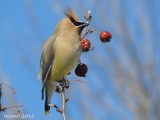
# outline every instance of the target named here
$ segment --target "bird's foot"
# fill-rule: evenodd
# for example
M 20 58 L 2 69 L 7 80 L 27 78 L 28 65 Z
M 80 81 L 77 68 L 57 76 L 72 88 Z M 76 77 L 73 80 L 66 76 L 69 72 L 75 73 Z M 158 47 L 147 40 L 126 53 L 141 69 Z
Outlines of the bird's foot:
M 69 87 L 70 81 L 65 79 L 63 79 L 57 82 L 60 84 L 57 86 L 56 85 L 56 90 L 55 91 L 59 93 L 61 93 L 62 89 L 66 88 L 67 90 Z

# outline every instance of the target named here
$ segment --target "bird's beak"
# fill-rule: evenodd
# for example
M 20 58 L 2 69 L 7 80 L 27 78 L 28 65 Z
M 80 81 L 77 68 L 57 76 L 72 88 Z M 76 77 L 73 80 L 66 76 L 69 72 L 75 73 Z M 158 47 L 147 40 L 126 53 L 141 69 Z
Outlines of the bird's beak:
M 83 23 L 78 27 L 84 27 L 89 25 L 89 23 Z

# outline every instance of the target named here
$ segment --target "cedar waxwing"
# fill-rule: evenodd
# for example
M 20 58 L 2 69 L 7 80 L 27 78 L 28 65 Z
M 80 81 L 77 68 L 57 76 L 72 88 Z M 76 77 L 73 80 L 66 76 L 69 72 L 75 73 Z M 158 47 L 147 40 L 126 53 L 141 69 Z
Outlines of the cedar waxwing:
M 42 90 L 42 100 L 44 95 L 43 94 L 45 89 L 45 116 L 48 112 L 49 114 L 50 107 L 49 105 L 54 91 L 55 91 L 56 86 L 58 81 L 64 79 L 70 72 L 75 66 L 80 58 L 80 57 L 82 50 L 80 35 L 82 31 L 85 26 L 89 25 L 88 23 L 84 23 L 78 19 L 78 18 L 75 12 L 72 8 L 68 8 L 68 13 L 66 10 L 65 13 L 66 17 L 61 20 L 57 25 L 55 30 L 53 33 L 46 42 L 42 45 L 43 49 L 41 56 L 38 78 L 42 80 L 43 87 Z

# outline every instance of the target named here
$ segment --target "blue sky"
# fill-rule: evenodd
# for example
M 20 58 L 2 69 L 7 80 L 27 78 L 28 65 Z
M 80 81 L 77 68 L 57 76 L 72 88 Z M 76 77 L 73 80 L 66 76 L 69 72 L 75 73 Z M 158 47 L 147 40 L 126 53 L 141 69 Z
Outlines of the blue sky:
M 159 48 L 159 44 L 160 18 L 158 5 L 156 1 L 151 1 L 151 11 L 149 2 L 142 4 L 144 2 L 137 3 L 132 0 L 123 2 L 119 2 L 116 0 L 112 2 L 102 0 L 98 2 L 92 1 L 93 2 L 83 0 L 82 3 L 85 7 L 78 8 L 75 1 L 65 1 L 61 0 L 58 2 L 50 0 L 45 1 L 39 0 L 18 0 L 14 1 L 8 0 L 4 1 L 0 1 L 0 69 L 7 80 L 1 78 L 0 82 L 5 82 L 9 84 L 18 91 L 14 96 L 17 105 L 22 103 L 24 106 L 21 110 L 26 114 L 34 114 L 36 119 L 44 119 L 48 120 L 53 119 L 57 120 L 61 119 L 61 115 L 54 110 L 56 109 L 51 109 L 51 114 L 44 116 L 44 101 L 41 100 L 41 83 L 37 78 L 40 56 L 42 51 L 41 46 L 53 32 L 58 21 L 64 17 L 63 10 L 68 6 L 72 6 L 76 11 L 81 20 L 84 21 L 82 14 L 86 14 L 89 9 L 92 11 L 93 19 L 90 26 L 95 27 L 102 31 L 107 30 L 111 32 L 113 36 L 112 42 L 108 44 L 102 44 L 99 40 L 99 34 L 95 33 L 92 35 L 88 35 L 85 37 L 92 40 L 92 46 L 96 47 L 93 52 L 85 53 L 81 56 L 81 61 L 87 64 L 89 68 L 86 78 L 79 78 L 74 75 L 74 70 L 68 78 L 71 79 L 79 79 L 87 81 L 85 85 L 73 82 L 70 89 L 67 93 L 67 96 L 69 96 L 70 100 L 67 104 L 67 117 L 76 120 L 83 120 L 83 115 L 76 104 L 83 103 L 88 105 L 91 113 L 96 114 L 95 118 L 101 120 L 112 119 L 119 120 L 119 116 L 122 111 L 128 118 L 133 119 L 133 115 L 122 103 L 116 92 L 115 87 L 111 80 L 112 76 L 111 74 L 115 75 L 117 71 L 112 72 L 112 65 L 118 58 L 120 64 L 124 64 L 125 68 L 134 70 L 134 61 L 126 61 L 129 59 L 128 54 L 132 54 L 132 45 L 123 47 L 123 39 L 127 39 L 120 28 L 124 25 L 121 23 L 120 18 L 125 18 L 127 25 L 129 31 L 123 31 L 125 32 L 132 33 L 134 40 L 135 46 L 140 52 L 138 55 L 143 66 L 143 61 L 146 61 L 151 58 L 154 59 L 155 64 L 154 65 L 155 74 L 158 75 L 160 59 Z M 80 91 L 83 89 L 90 90 L 103 97 L 100 102 L 104 102 L 108 101 L 113 105 L 115 109 L 105 111 L 100 107 L 95 107 L 101 104 L 97 101 L 89 102 L 93 96 L 87 95 L 89 97 L 83 96 L 84 91 Z M 99 16 L 104 13 L 99 13 L 97 8 L 102 5 L 107 18 L 103 23 L 103 19 Z M 52 102 L 61 105 L 61 100 L 60 95 L 56 94 L 53 95 Z M 112 47 L 118 57 L 110 59 L 109 51 L 105 50 L 111 50 Z M 121 14 L 116 15 L 111 7 L 116 8 L 117 3 Z M 107 3 L 113 6 L 105 7 L 106 2 Z M 111 69 L 106 69 L 104 62 Z M 0 113 L 0 117 L 3 117 L 3 113 Z M 146 49 L 148 54 L 144 54 Z M 152 18 L 153 14 L 154 13 L 155 18 Z M 9 104 L 5 100 L 4 103 Z M 127 8 L 124 7 L 125 4 Z M 120 45 L 122 49 L 119 48 Z

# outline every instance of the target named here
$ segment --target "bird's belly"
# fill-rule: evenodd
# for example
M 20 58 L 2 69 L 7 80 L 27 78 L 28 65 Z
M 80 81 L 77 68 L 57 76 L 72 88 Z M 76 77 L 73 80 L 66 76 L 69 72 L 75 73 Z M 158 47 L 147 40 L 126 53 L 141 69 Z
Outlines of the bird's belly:
M 69 72 L 74 68 L 78 61 L 80 57 L 82 48 L 81 47 L 81 43 L 79 44 L 76 45 L 78 46 L 66 46 L 70 49 L 64 47 L 60 49 L 59 50 L 56 54 L 58 55 L 56 56 L 55 57 L 55 58 L 51 72 L 51 80 L 55 80 L 58 81 L 66 77 Z

